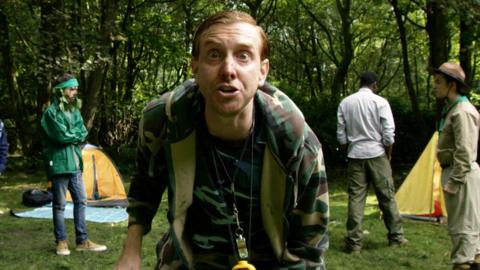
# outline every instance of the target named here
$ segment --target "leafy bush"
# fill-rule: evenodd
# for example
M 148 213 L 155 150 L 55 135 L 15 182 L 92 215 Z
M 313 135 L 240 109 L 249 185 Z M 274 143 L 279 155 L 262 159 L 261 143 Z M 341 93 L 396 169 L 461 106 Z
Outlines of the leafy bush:
M 418 158 L 427 144 L 435 130 L 435 113 L 433 110 L 423 112 L 423 120 L 425 124 L 425 127 L 421 127 L 420 122 L 413 113 L 410 106 L 403 104 L 400 98 L 390 98 L 389 102 L 392 109 L 396 127 L 395 134 L 395 143 L 392 157 L 394 162 L 405 163 L 414 163 Z
M 480 109 L 480 94 L 474 93 L 476 92 L 471 92 L 470 95 L 470 99 L 473 105 L 478 109 Z
M 397 98 L 389 98 L 389 102 L 393 112 L 396 127 L 395 146 L 394 144 L 393 159 L 393 163 L 412 163 L 416 161 L 428 142 L 435 129 L 435 123 L 434 112 L 426 111 L 423 116 L 426 126 L 424 130 L 419 127 L 419 122 L 411 110 L 410 106 L 406 105 L 404 100 Z M 308 123 L 317 135 L 321 141 L 326 161 L 329 164 L 335 164 L 342 163 L 345 158 L 344 154 L 339 150 L 339 145 L 336 138 L 337 110 L 340 101 L 334 102 L 326 98 L 307 98 L 300 93 L 288 90 L 287 88 L 286 93 L 292 98 L 302 111 Z

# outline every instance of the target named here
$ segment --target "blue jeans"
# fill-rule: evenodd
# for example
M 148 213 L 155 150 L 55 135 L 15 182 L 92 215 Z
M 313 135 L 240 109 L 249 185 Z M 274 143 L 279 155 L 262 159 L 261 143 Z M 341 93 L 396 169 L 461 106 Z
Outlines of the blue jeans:
M 86 203 L 86 193 L 85 191 L 81 172 L 75 172 L 77 173 L 56 175 L 52 179 L 53 205 L 52 209 L 53 213 L 54 233 L 57 242 L 62 241 L 67 239 L 64 218 L 64 213 L 66 202 L 66 191 L 69 190 L 74 203 L 74 210 L 73 210 L 75 230 L 76 242 L 78 244 L 88 239 L 85 219 Z

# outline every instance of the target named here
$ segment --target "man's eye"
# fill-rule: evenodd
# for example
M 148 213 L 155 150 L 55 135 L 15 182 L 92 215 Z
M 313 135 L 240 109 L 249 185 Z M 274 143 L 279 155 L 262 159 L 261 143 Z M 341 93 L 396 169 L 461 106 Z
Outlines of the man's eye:
M 240 60 L 245 61 L 249 60 L 250 59 L 250 55 L 249 53 L 244 51 L 245 52 L 240 52 L 237 56 Z
M 209 51 L 207 55 L 209 57 L 207 58 L 214 59 L 218 59 L 220 57 L 220 53 L 216 50 L 213 50 Z

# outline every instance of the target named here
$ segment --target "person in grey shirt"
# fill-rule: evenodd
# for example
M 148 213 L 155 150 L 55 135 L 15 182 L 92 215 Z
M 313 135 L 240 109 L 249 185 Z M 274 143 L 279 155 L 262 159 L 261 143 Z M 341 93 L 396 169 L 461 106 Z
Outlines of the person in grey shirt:
M 347 234 L 345 238 L 345 253 L 357 253 L 361 251 L 363 235 L 362 224 L 366 199 L 368 192 L 369 184 L 373 185 L 388 233 L 389 246 L 395 246 L 404 245 L 409 241 L 405 240 L 401 218 L 394 197 L 395 191 L 390 162 L 394 138 L 395 126 L 393 116 L 388 101 L 374 93 L 378 90 L 378 77 L 374 72 L 366 71 L 360 75 L 360 90 L 342 100 L 337 110 L 337 138 L 343 151 L 348 155 L 348 205 Z

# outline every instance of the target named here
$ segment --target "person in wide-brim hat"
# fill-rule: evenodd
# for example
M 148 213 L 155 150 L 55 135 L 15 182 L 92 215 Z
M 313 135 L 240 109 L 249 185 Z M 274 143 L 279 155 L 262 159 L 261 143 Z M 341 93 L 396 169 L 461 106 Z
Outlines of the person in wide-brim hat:
M 445 195 L 445 203 L 448 215 L 448 229 L 451 239 L 451 260 L 454 270 L 467 269 L 479 269 L 480 265 L 480 217 L 480 211 L 478 207 L 480 203 L 480 169 L 476 159 L 477 155 L 480 120 L 480 116 L 477 110 L 470 102 L 467 97 L 469 87 L 465 82 L 465 74 L 462 68 L 456 63 L 447 62 L 435 69 L 433 91 L 436 97 L 445 101 L 440 121 L 438 126 L 439 136 L 437 147 L 437 158 L 442 168 L 441 182 L 443 191 Z
M 457 92 L 462 95 L 467 95 L 470 89 L 469 85 L 465 82 L 465 74 L 462 68 L 459 64 L 451 62 L 445 62 L 439 67 L 435 69 L 434 68 L 434 73 L 437 74 L 443 74 L 448 82 L 456 81 L 457 85 Z

